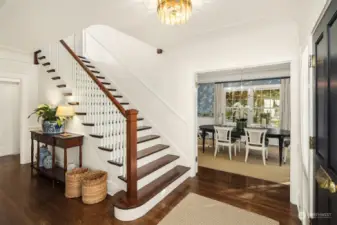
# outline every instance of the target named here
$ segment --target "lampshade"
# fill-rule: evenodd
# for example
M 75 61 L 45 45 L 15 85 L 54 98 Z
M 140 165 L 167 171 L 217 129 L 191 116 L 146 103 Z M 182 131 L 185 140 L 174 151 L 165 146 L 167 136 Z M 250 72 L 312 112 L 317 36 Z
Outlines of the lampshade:
M 69 105 L 70 106 L 65 105 L 61 105 L 57 107 L 56 116 L 59 117 L 70 117 L 75 115 L 75 113 L 73 107 Z
M 192 11 L 192 5 L 191 0 L 158 0 L 158 3 L 157 12 L 161 22 L 169 25 L 184 24 L 188 21 L 191 15 Z

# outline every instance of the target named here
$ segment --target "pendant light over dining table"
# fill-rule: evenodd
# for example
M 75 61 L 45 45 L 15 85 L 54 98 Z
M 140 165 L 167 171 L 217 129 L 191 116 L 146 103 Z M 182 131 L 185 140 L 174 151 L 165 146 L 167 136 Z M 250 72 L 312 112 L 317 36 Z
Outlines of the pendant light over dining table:
M 163 24 L 171 25 L 175 25 L 184 24 L 188 21 L 191 16 L 192 12 L 192 4 L 191 0 L 158 0 L 157 12 L 160 19 Z

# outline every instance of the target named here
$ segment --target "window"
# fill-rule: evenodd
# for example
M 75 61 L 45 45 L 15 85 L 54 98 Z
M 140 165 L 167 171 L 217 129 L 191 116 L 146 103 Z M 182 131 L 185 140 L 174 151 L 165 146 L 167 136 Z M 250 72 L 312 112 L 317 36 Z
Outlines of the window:
M 280 125 L 280 92 L 279 88 L 275 88 L 273 89 L 267 89 L 255 90 L 254 93 L 253 122 L 256 123 L 261 123 L 261 118 L 265 118 L 267 119 L 267 123 L 273 126 L 274 127 L 279 127 Z
M 257 123 L 259 124 L 262 123 L 262 118 L 266 118 L 268 124 L 274 127 L 280 127 L 280 79 L 272 79 L 274 80 L 253 81 L 224 83 L 225 97 L 225 115 L 226 121 L 230 122 L 235 121 L 237 117 L 236 113 L 237 111 L 235 105 L 239 103 L 246 108 L 244 112 L 244 117 L 248 119 L 248 124 Z
M 225 109 L 226 115 L 225 114 L 226 118 L 229 121 L 235 121 L 236 116 L 235 113 L 235 106 L 239 103 L 243 106 L 247 106 L 248 104 L 248 90 L 242 90 L 238 91 L 226 91 L 226 111 Z

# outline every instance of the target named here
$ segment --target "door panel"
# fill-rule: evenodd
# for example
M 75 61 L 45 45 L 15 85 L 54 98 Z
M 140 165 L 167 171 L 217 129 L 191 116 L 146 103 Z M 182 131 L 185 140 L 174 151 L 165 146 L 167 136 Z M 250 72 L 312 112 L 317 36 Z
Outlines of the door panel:
M 19 97 L 19 85 L 16 83 L 4 82 L 0 82 L 0 103 L 1 107 L 0 114 L 0 118 L 2 118 L 1 122 L 0 131 L 0 156 L 11 155 L 19 153 Z
M 315 169 L 316 173 L 316 194 L 315 202 L 316 212 L 314 224 L 319 225 L 337 225 L 337 196 L 335 183 L 337 185 L 337 25 L 336 21 L 337 9 L 337 0 L 332 0 L 330 5 L 314 33 L 313 38 L 314 48 L 316 59 L 316 67 L 315 71 L 316 83 L 316 114 L 315 112 L 316 136 Z

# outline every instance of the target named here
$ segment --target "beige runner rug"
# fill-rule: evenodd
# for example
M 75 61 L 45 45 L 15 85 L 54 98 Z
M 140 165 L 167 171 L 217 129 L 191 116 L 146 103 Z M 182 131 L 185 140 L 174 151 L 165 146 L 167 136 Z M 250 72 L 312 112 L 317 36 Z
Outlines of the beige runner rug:
M 217 201 L 192 193 L 191 193 L 181 201 L 158 225 L 279 225 L 279 222 L 271 219 L 248 211 Z

